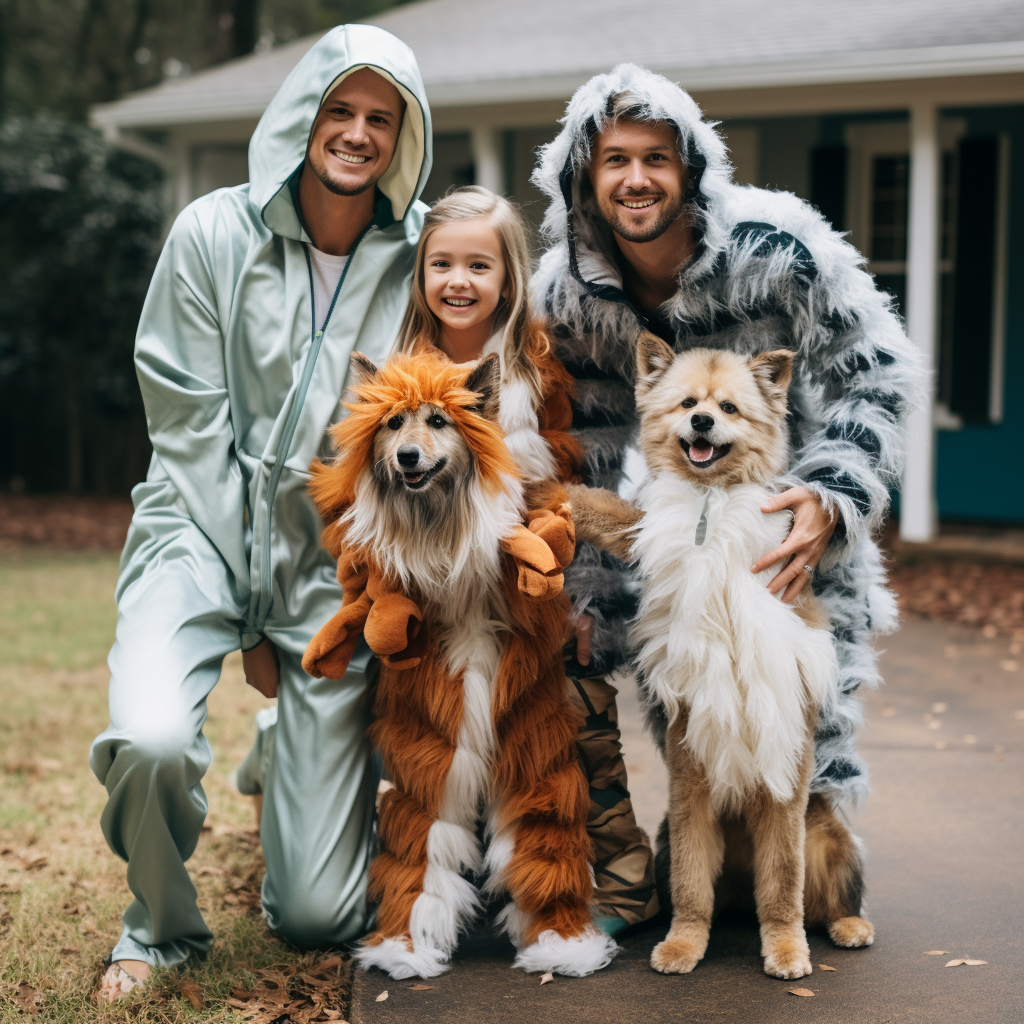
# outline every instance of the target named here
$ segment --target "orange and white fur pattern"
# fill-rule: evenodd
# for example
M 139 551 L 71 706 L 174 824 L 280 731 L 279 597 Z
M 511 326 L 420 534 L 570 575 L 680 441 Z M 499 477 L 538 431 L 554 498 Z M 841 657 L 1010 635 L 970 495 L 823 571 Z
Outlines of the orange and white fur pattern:
M 641 415 L 640 445 L 649 471 L 633 505 L 606 491 L 570 488 L 578 536 L 635 562 L 642 597 L 631 635 L 640 677 L 656 731 L 663 731 L 663 750 L 669 774 L 668 834 L 673 920 L 668 936 L 652 951 L 651 966 L 667 974 L 692 971 L 706 951 L 713 908 L 753 885 L 766 973 L 794 979 L 812 972 L 804 924 L 824 925 L 840 946 L 870 945 L 874 930 L 861 916 L 862 866 L 859 846 L 822 795 L 808 796 L 818 710 L 827 712 L 837 690 L 838 672 L 828 620 L 807 586 L 790 606 L 765 589 L 781 564 L 754 577 L 749 567 L 786 538 L 792 522 L 789 512 L 766 514 L 760 510 L 788 463 L 786 396 L 792 372 L 792 352 L 780 350 L 747 357 L 723 350 L 691 350 L 677 355 L 659 338 L 644 334 L 638 346 L 637 405 Z
M 324 543 L 337 551 L 346 604 L 312 641 L 303 664 L 311 674 L 339 677 L 361 631 L 382 660 L 371 734 L 395 783 L 380 805 L 381 851 L 370 869 L 370 894 L 378 903 L 376 929 L 355 954 L 360 966 L 381 968 L 397 979 L 434 976 L 446 970 L 458 936 L 480 909 L 480 894 L 465 873 L 483 878 L 485 893 L 512 897 L 498 918 L 518 950 L 517 967 L 581 976 L 608 965 L 618 946 L 591 924 L 590 842 L 586 832 L 586 785 L 574 751 L 577 723 L 566 697 L 560 646 L 568 612 L 561 589 L 561 570 L 571 557 L 573 540 L 568 506 L 524 515 L 522 484 L 498 426 L 499 360 L 492 356 L 472 371 L 423 355 L 397 358 L 379 369 L 360 356 L 353 356 L 356 401 L 333 432 L 340 456 L 332 466 L 316 467 L 312 491 L 330 525 Z M 476 835 L 482 819 L 488 841 L 485 854 Z

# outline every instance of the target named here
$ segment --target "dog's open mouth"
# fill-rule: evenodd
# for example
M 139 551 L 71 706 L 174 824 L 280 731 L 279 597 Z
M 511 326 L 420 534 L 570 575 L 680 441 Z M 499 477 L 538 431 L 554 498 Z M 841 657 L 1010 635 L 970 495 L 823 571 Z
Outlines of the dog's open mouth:
M 434 466 L 425 471 L 421 471 L 411 472 L 403 471 L 402 475 L 405 485 L 409 488 L 415 490 L 421 489 L 439 472 L 443 469 L 447 462 L 447 458 L 441 458 Z
M 680 437 L 680 443 L 689 460 L 694 467 L 702 469 L 706 468 L 728 453 L 731 448 L 731 444 L 714 445 L 708 440 L 701 438 L 697 438 L 692 442 L 688 442 Z

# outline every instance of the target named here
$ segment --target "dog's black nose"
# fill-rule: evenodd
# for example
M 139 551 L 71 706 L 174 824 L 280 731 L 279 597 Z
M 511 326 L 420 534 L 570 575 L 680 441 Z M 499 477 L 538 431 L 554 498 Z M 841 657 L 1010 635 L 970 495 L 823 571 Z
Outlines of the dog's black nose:
M 406 446 L 399 449 L 397 453 L 397 459 L 400 466 L 407 469 L 414 468 L 419 463 L 421 455 L 420 449 L 415 446 Z
M 691 418 L 691 423 L 695 431 L 704 433 L 711 430 L 714 425 L 714 420 L 712 416 L 705 414 L 694 414 Z

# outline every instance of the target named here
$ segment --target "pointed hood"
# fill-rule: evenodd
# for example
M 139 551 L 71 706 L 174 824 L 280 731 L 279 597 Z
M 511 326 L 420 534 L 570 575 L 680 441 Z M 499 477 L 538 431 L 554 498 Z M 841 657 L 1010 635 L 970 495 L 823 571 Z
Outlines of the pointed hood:
M 608 73 L 593 77 L 573 94 L 561 122 L 564 127 L 556 138 L 541 149 L 538 165 L 532 176 L 533 183 L 551 198 L 542 229 L 551 244 L 534 278 L 534 296 L 539 305 L 554 305 L 555 314 L 578 312 L 579 292 L 605 299 L 624 301 L 621 278 L 614 258 L 611 232 L 597 212 L 588 178 L 592 140 L 610 118 L 614 100 L 623 95 L 641 106 L 645 118 L 671 122 L 678 130 L 680 152 L 689 170 L 688 196 L 701 242 L 698 251 L 686 269 L 687 276 L 700 275 L 713 266 L 715 256 L 727 241 L 707 211 L 734 186 L 726 148 L 713 123 L 705 121 L 698 106 L 686 92 L 666 78 L 633 64 L 621 64 Z M 575 295 L 566 294 L 565 265 L 576 285 Z
M 396 222 L 407 218 L 428 177 L 432 159 L 432 129 L 424 85 L 412 50 L 395 36 L 375 26 L 355 24 L 339 26 L 326 33 L 296 65 L 267 107 L 253 135 L 249 146 L 250 200 L 259 210 L 264 223 L 276 234 L 295 239 L 301 238 L 301 227 L 287 183 L 304 162 L 311 130 L 323 100 L 349 75 L 362 68 L 370 68 L 395 85 L 407 104 L 393 162 L 376 186 L 390 201 L 391 212 Z

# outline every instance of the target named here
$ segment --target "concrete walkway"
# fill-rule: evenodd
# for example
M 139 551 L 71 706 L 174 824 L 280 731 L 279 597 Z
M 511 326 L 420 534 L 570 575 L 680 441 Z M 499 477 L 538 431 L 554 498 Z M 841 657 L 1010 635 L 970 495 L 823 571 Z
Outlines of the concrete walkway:
M 539 978 L 511 970 L 513 948 L 482 929 L 464 938 L 451 970 L 424 989 L 411 988 L 418 981 L 394 982 L 382 973 L 356 974 L 351 1024 L 410 1022 L 580 1024 L 813 1021 L 828 1024 L 883 1022 L 1010 1024 L 1024 1021 L 1024 656 L 1005 639 L 985 640 L 980 633 L 932 622 L 910 622 L 896 637 L 886 638 L 883 665 L 887 686 L 867 696 L 867 724 L 860 744 L 872 771 L 872 794 L 853 824 L 868 848 L 868 914 L 877 929 L 873 948 L 839 951 L 822 935 L 811 935 L 812 962 L 836 968 L 792 983 L 769 978 L 760 969 L 756 920 L 733 916 L 716 920 L 707 957 L 690 976 L 661 976 L 648 967 L 649 950 L 665 935 L 665 921 L 623 939 L 623 951 L 609 968 L 588 979 L 563 979 L 540 987 Z M 664 770 L 640 724 L 632 685 L 623 685 L 620 702 L 627 766 L 642 825 L 653 830 L 665 807 Z M 945 968 L 953 957 L 984 959 L 987 966 Z M 812 989 L 813 999 L 789 995 L 793 986 Z

